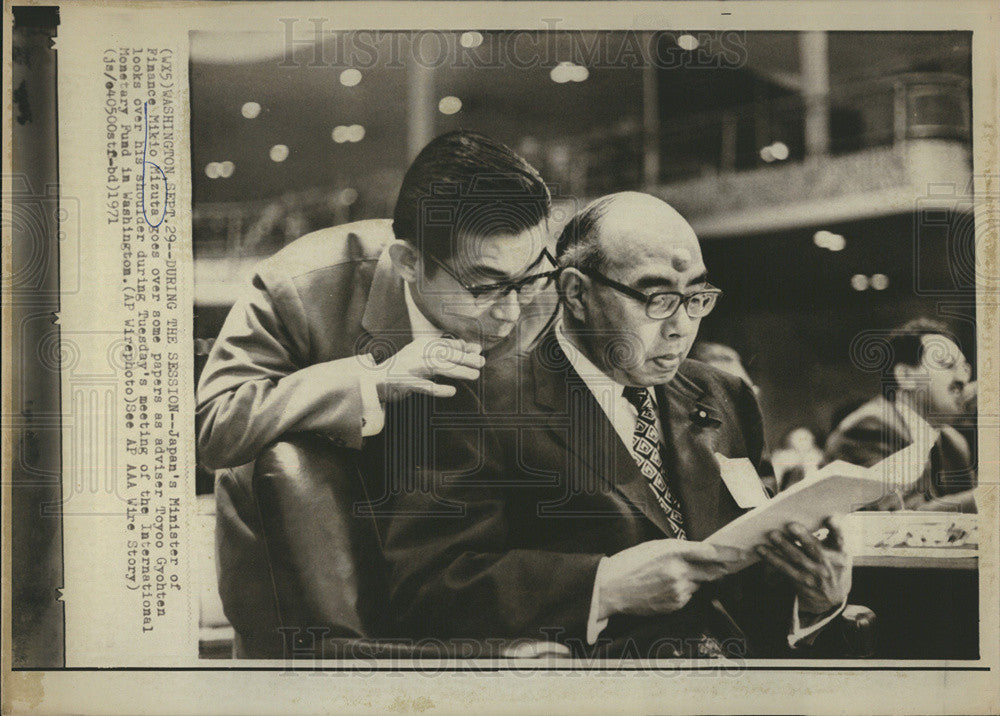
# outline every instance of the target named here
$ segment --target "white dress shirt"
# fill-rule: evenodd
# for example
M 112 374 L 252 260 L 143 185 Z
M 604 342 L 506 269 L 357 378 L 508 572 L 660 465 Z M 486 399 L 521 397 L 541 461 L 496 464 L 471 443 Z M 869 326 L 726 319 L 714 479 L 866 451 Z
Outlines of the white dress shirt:
M 896 400 L 893 404 L 910 434 L 912 445 L 916 445 L 916 452 L 922 460 L 921 470 L 930 461 L 930 452 L 940 436 L 940 431 L 931 426 L 925 419 L 914 410 L 906 400 Z
M 614 381 L 598 368 L 572 341 L 565 333 L 562 320 L 554 328 L 559 345 L 572 367 L 581 377 L 606 415 L 630 453 L 634 454 L 633 441 L 638 411 L 624 396 L 625 385 Z M 803 627 L 801 623 L 797 596 L 794 603 L 788 642 L 793 649 L 804 640 L 813 635 L 838 615 L 846 605 L 846 601 L 835 611 L 821 620 Z M 608 618 L 597 619 L 602 568 L 608 563 L 606 557 L 600 561 L 596 575 L 587 627 L 587 642 L 593 645 L 608 623 Z M 655 424 L 662 440 L 663 433 L 658 410 Z M 651 387 L 647 389 L 655 407 L 656 403 L 655 394 Z

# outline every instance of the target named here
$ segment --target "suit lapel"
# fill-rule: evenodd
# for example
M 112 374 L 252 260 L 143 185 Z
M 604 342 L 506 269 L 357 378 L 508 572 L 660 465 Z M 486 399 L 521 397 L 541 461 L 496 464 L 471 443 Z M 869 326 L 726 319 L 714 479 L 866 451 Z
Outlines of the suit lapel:
M 610 487 L 621 496 L 639 513 L 652 522 L 666 535 L 673 534 L 665 513 L 657 501 L 646 479 L 640 472 L 630 451 L 624 444 L 604 411 L 583 380 L 572 367 L 558 343 L 554 331 L 549 331 L 539 342 L 538 348 L 531 354 L 533 400 L 540 411 L 552 440 L 567 451 L 566 477 L 570 494 L 600 486 Z
M 402 280 L 393 270 L 388 251 L 383 251 L 376 265 L 361 325 L 364 332 L 359 339 L 357 353 L 371 353 L 376 362 L 381 362 L 397 352 L 412 340 L 412 330 L 407 312 Z
M 723 486 L 718 465 L 714 456 L 722 425 L 721 414 L 711 395 L 705 393 L 680 372 L 670 383 L 657 387 L 656 391 L 664 435 L 665 453 L 664 458 L 667 481 L 681 502 L 688 537 L 693 540 L 702 540 L 734 517 L 724 514 L 720 508 Z

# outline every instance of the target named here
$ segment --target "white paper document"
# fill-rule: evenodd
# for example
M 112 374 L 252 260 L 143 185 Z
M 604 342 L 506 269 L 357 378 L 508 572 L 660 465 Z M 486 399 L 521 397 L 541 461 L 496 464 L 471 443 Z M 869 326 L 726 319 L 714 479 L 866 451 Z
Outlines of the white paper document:
M 865 468 L 836 460 L 820 470 L 814 478 L 799 483 L 726 525 L 705 540 L 711 544 L 736 548 L 747 552 L 747 561 L 743 566 L 757 560 L 752 548 L 766 542 L 766 534 L 772 530 L 782 529 L 790 522 L 795 521 L 812 531 L 820 528 L 827 516 L 850 513 L 880 498 L 885 493 L 885 485 L 882 480 L 882 463 L 871 468 Z

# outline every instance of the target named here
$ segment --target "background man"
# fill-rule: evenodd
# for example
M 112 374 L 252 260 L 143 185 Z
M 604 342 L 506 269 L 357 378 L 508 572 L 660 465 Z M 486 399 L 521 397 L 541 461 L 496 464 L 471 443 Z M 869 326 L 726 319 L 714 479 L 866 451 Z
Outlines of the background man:
M 961 350 L 950 337 L 944 323 L 918 317 L 893 331 L 888 339 L 890 360 L 883 376 L 882 393 L 844 418 L 827 440 L 825 454 L 826 462 L 838 459 L 865 466 L 870 466 L 907 447 L 914 446 L 916 453 L 912 464 L 904 468 L 904 474 L 890 476 L 898 485 L 878 505 L 879 509 L 919 508 L 929 501 L 944 499 L 974 487 L 976 478 L 968 443 L 950 423 L 969 412 L 970 400 L 974 400 L 974 384 L 970 384 L 970 366 Z M 972 502 L 956 496 L 950 499 L 957 505 Z
M 717 458 L 744 458 L 759 466 L 763 444 L 760 411 L 748 383 L 696 361 L 685 361 L 701 320 L 713 307 L 720 292 L 709 284 L 698 241 L 689 224 L 667 204 L 647 195 L 622 192 L 593 202 L 566 226 L 558 243 L 563 318 L 529 355 L 515 358 L 515 369 L 487 369 L 483 377 L 484 412 L 504 424 L 462 431 L 458 422 L 434 438 L 437 452 L 435 491 L 402 493 L 385 531 L 392 603 L 403 631 L 415 637 L 518 637 L 559 639 L 579 651 L 596 642 L 603 653 L 642 656 L 683 656 L 775 654 L 811 636 L 841 610 L 849 591 L 851 565 L 835 525 L 824 545 L 797 524 L 774 534 L 760 553 L 786 580 L 764 588 L 759 568 L 725 579 L 735 556 L 699 541 L 744 512 L 746 492 L 764 497 L 758 476 L 750 469 L 723 479 Z M 428 505 L 452 504 L 452 514 L 428 518 Z
M 336 447 L 336 468 L 357 476 L 363 442 L 380 440 L 387 409 L 412 392 L 447 398 L 456 390 L 447 380 L 478 378 L 486 353 L 499 354 L 529 345 L 555 313 L 549 228 L 550 193 L 536 171 L 507 147 L 480 134 L 459 131 L 438 137 L 423 149 L 405 174 L 392 221 L 369 220 L 321 230 L 302 237 L 260 264 L 246 295 L 237 301 L 215 343 L 199 382 L 197 417 L 199 460 L 216 472 L 216 539 L 220 594 L 226 615 L 250 654 L 267 648 L 249 641 L 279 637 L 272 610 L 259 606 L 272 600 L 267 556 L 251 484 L 253 461 L 267 444 L 290 432 L 310 431 L 326 435 Z

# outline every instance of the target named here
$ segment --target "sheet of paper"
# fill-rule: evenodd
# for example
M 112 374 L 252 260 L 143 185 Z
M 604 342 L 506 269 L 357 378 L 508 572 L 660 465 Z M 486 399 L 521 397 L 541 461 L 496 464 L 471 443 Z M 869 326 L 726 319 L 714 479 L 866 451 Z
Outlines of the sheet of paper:
M 719 453 L 715 453 L 715 457 L 719 465 L 722 478 L 737 504 L 742 508 L 747 509 L 754 508 L 766 503 L 769 498 L 763 487 L 760 477 L 752 463 L 748 458 L 729 458 Z
M 740 564 L 741 568 L 757 560 L 751 549 L 765 542 L 768 531 L 782 528 L 789 522 L 796 521 L 811 530 L 818 529 L 827 516 L 850 513 L 882 496 L 884 488 L 880 480 L 872 479 L 868 470 L 847 463 L 835 462 L 823 469 L 816 478 L 800 483 L 730 523 L 706 539 L 708 543 L 740 549 L 747 553 L 747 560 Z

